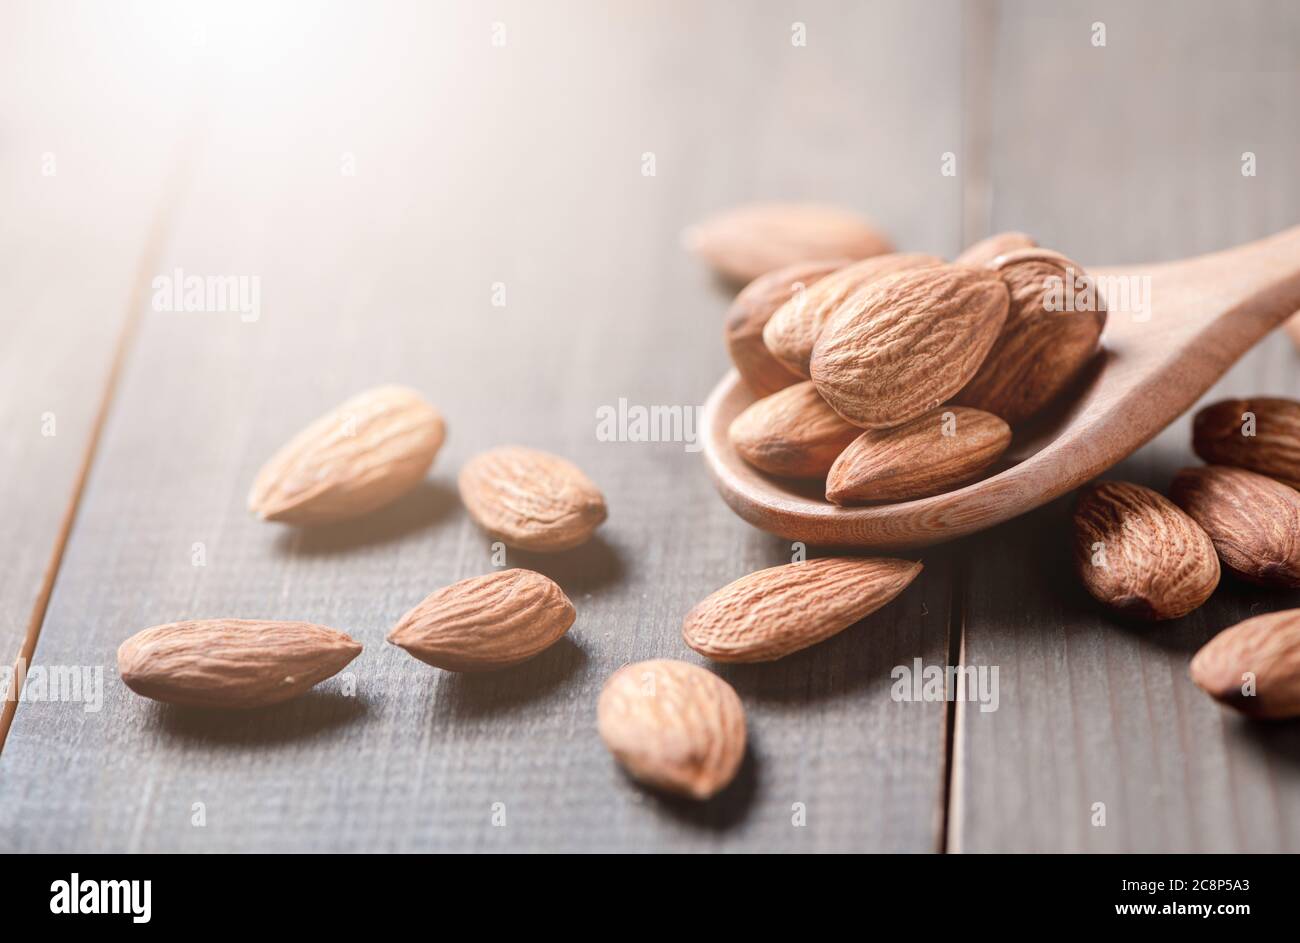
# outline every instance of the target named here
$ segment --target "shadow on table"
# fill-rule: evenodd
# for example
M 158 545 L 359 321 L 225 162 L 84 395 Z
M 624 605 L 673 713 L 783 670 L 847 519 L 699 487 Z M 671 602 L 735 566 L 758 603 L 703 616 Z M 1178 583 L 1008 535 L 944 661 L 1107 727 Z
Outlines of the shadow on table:
M 369 712 L 371 706 L 363 695 L 347 696 L 329 688 L 312 690 L 300 697 L 281 704 L 245 711 L 217 711 L 163 704 L 152 705 L 159 727 L 167 736 L 183 740 L 241 747 L 273 746 L 289 742 L 307 740 L 357 721 Z
M 735 778 L 727 788 L 707 801 L 701 801 L 652 790 L 638 784 L 624 772 L 622 776 L 631 788 L 642 790 L 653 808 L 673 818 L 698 828 L 721 832 L 731 829 L 744 820 L 756 796 L 760 763 L 752 728 L 745 756 Z
M 506 714 L 517 711 L 548 695 L 579 672 L 588 660 L 585 651 L 571 638 L 566 636 L 535 657 L 511 668 L 479 673 L 449 673 L 439 682 L 438 701 L 447 705 L 453 715 L 474 717 Z
M 427 480 L 412 491 L 391 504 L 356 519 L 313 527 L 286 527 L 276 540 L 276 550 L 290 556 L 325 556 L 347 553 L 363 547 L 393 542 L 445 519 L 459 504 L 458 494 L 453 486 L 437 480 Z
M 511 548 L 507 549 L 508 566 L 534 570 L 557 582 L 571 598 L 581 593 L 591 592 L 619 581 L 624 573 L 624 565 L 617 549 L 607 541 L 598 533 L 581 546 L 558 553 L 538 553 Z M 484 540 L 492 540 L 485 535 Z

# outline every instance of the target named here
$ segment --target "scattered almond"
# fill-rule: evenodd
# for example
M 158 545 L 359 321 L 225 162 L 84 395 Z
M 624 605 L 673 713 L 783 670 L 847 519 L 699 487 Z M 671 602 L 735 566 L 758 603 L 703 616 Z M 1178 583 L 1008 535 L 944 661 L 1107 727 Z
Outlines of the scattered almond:
M 889 603 L 921 573 L 922 563 L 888 558 L 833 557 L 777 566 L 747 575 L 710 595 L 692 609 L 683 622 L 683 638 L 692 649 L 717 662 L 761 662 L 779 659 L 831 637 Z
M 1276 479 L 1293 488 L 1300 488 L 1300 402 L 1283 398 L 1253 397 L 1246 399 L 1233 399 L 1217 402 L 1202 409 L 1196 414 L 1193 425 L 1193 449 L 1207 463 L 1241 467 Z
M 831 273 L 847 264 L 847 259 L 799 263 L 770 272 L 754 280 L 737 295 L 728 312 L 724 328 L 724 337 L 732 362 L 751 389 L 760 396 L 765 396 L 798 382 L 800 377 L 780 363 L 768 349 L 763 340 L 764 328 L 776 311 L 788 302 L 804 306 L 810 288 Z
M 1000 457 L 1011 442 L 1011 428 L 997 416 L 965 406 L 939 407 L 897 428 L 862 432 L 835 461 L 828 474 L 826 498 L 839 505 L 879 501 L 907 500 L 942 493 L 972 480 Z
M 763 341 L 770 354 L 787 369 L 806 379 L 810 377 L 810 361 L 815 344 L 828 319 L 850 297 L 871 283 L 891 274 L 921 267 L 945 264 L 941 259 L 930 255 L 890 253 L 863 260 L 843 268 L 823 279 L 801 297 L 793 299 L 776 311 L 763 329 Z
M 1214 546 L 1204 530 L 1174 504 L 1148 488 L 1126 482 L 1102 481 L 1081 489 L 1074 513 L 1076 565 L 1085 586 L 1096 599 L 1126 615 L 1147 620 L 1177 619 L 1199 607 L 1214 592 L 1221 574 Z
M 509 569 L 457 582 L 434 592 L 406 614 L 390 632 L 387 640 L 428 664 L 451 671 L 470 672 L 500 669 L 530 659 L 557 642 L 575 621 L 575 608 L 559 586 L 546 576 L 527 569 Z
M 122 643 L 117 653 L 120 676 L 130 689 L 143 696 L 176 705 L 206 708 L 250 709 L 290 700 L 340 671 L 360 653 L 363 647 L 343 632 L 310 623 L 225 619 L 169 623 L 142 630 Z
M 860 259 L 893 251 L 889 241 L 858 216 L 838 208 L 815 204 L 791 203 L 746 205 L 716 214 L 688 229 L 684 236 L 686 246 L 701 257 L 723 277 L 735 283 L 743 284 L 774 270 L 797 263 L 835 258 Z
M 1096 353 L 1106 318 L 1105 303 L 1082 268 L 1061 254 L 1042 249 L 1025 249 L 1001 255 L 988 266 L 1002 277 L 1010 293 L 1009 313 L 998 338 L 976 374 L 954 399 L 958 403 L 989 411 L 1016 425 L 1031 417 L 1053 401 L 1073 383 Z M 1065 310 L 1063 295 L 1072 291 L 1072 306 L 1078 310 Z M 1051 308 L 1053 292 L 1061 310 Z
M 955 264 L 977 267 L 987 266 L 1000 256 L 1022 249 L 1037 248 L 1037 243 L 1033 238 L 1021 232 L 1008 231 L 990 236 L 971 245 L 955 259 Z
M 1190 674 L 1194 682 L 1215 699 L 1250 716 L 1265 719 L 1280 719 L 1300 716 L 1300 610 L 1293 609 L 1259 616 L 1244 621 L 1218 634 L 1199 650 L 1190 665 Z
M 607 516 L 605 500 L 600 491 L 577 466 L 562 458 L 542 451 L 516 446 L 504 446 L 476 455 L 464 466 L 459 476 L 459 491 L 472 518 L 492 536 L 517 549 L 544 552 L 563 551 L 585 543 Z
M 442 415 L 411 389 L 387 385 L 359 394 L 305 428 L 271 458 L 258 474 L 248 498 L 249 509 L 264 519 L 302 525 L 324 524 L 359 516 L 381 507 L 411 490 L 423 480 L 446 436 Z
M 982 269 L 945 265 L 904 271 L 875 281 L 845 302 L 825 327 L 816 344 L 811 363 L 812 378 L 823 397 L 845 419 L 864 428 L 886 428 L 900 425 L 942 404 L 972 378 L 995 341 L 1008 313 L 1008 290 L 998 274 Z
M 1170 497 L 1208 533 L 1224 565 L 1247 580 L 1266 585 L 1300 587 L 1300 493 L 1268 477 L 1241 469 L 1223 466 L 1185 468 L 1175 477 Z
M 824 476 L 847 445 L 857 437 L 861 430 L 842 419 L 822 398 L 811 381 L 804 381 L 759 400 L 740 413 L 732 422 L 729 433 L 732 444 L 744 459 L 761 470 L 773 475 L 796 478 L 810 478 Z
M 746 747 L 746 721 L 743 707 L 734 689 L 719 677 L 698 666 L 679 661 L 653 660 L 626 665 L 608 679 L 598 700 L 598 730 L 605 745 L 630 775 L 647 785 L 700 800 L 709 799 L 726 787 L 734 778 L 741 765 Z

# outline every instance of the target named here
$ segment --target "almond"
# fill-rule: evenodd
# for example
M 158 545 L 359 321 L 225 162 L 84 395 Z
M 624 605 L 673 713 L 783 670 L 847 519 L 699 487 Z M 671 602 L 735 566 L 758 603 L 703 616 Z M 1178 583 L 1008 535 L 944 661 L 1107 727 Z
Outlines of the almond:
M 1293 488 L 1300 488 L 1300 403 L 1289 399 L 1265 397 L 1220 401 L 1205 407 L 1196 414 L 1193 425 L 1193 447 L 1197 455 L 1210 464 L 1237 466 L 1272 477 Z
M 1300 587 L 1300 493 L 1268 477 L 1244 470 L 1225 466 L 1186 468 L 1175 477 L 1170 497 L 1208 533 L 1224 565 L 1247 580 L 1266 585 Z
M 796 263 L 834 258 L 860 259 L 893 251 L 889 241 L 857 215 L 835 207 L 800 203 L 773 203 L 741 206 L 712 216 L 688 229 L 684 236 L 685 245 L 702 258 L 724 278 L 735 283 L 745 284 L 766 273 Z
M 1300 716 L 1300 610 L 1293 609 L 1259 616 L 1246 620 L 1218 634 L 1199 650 L 1190 665 L 1190 675 L 1196 684 L 1217 700 L 1250 716 L 1265 719 L 1280 719 Z
M 412 390 L 397 386 L 385 386 L 359 394 L 305 428 L 271 458 L 256 477 L 248 499 L 249 509 L 264 519 L 302 525 L 329 523 L 362 515 L 389 503 L 414 488 L 424 478 L 446 436 L 442 415 Z
M 828 319 L 847 299 L 866 286 L 888 275 L 921 267 L 945 264 L 941 259 L 930 255 L 889 253 L 864 260 L 843 268 L 819 282 L 801 298 L 792 299 L 779 309 L 763 329 L 763 343 L 780 364 L 804 378 L 810 378 L 810 361 L 815 344 Z
M 1106 318 L 1105 303 L 1082 268 L 1061 254 L 1042 249 L 1027 249 L 1000 256 L 989 267 L 1000 274 L 1010 291 L 1009 314 L 995 343 L 974 377 L 958 394 L 954 402 L 990 411 L 1016 426 L 1048 405 L 1073 383 L 1096 353 Z M 1072 300 L 1069 306 L 1081 310 L 1065 310 L 1064 296 L 1068 291 Z
M 459 476 L 460 494 L 472 518 L 491 535 L 518 549 L 543 552 L 563 551 L 585 543 L 607 516 L 605 500 L 600 491 L 577 466 L 562 458 L 542 451 L 516 446 L 504 446 L 477 455 L 464 466 Z
M 789 301 L 801 310 L 805 306 L 808 289 L 834 271 L 849 263 L 847 259 L 800 263 L 782 268 L 757 278 L 738 294 L 727 315 L 724 330 L 724 337 L 731 359 L 741 376 L 756 394 L 765 396 L 798 382 L 800 377 L 779 362 L 763 342 L 763 330 L 775 312 Z
M 169 623 L 142 630 L 122 643 L 117 654 L 120 675 L 127 686 L 140 695 L 163 702 L 190 707 L 242 709 L 262 707 L 292 699 L 340 671 L 360 653 L 363 647 L 343 632 L 310 623 L 225 619 Z
M 1008 313 L 1008 290 L 998 274 L 981 269 L 944 265 L 904 271 L 871 283 L 846 301 L 828 322 L 816 344 L 811 363 L 812 378 L 824 398 L 845 419 L 864 428 L 886 428 L 900 425 L 942 404 L 972 378 L 995 341 Z
M 847 445 L 857 437 L 861 430 L 842 419 L 821 397 L 812 382 L 804 381 L 753 403 L 733 420 L 729 432 L 732 444 L 744 459 L 761 470 L 773 475 L 796 478 L 823 477 Z
M 1128 616 L 1149 620 L 1177 619 L 1199 607 L 1212 594 L 1220 579 L 1219 563 L 1211 539 L 1197 523 L 1167 499 L 1148 488 L 1125 482 L 1103 481 L 1082 489 L 1074 513 L 1076 565 L 1085 586 L 1096 599 Z
M 833 557 L 777 566 L 752 573 L 718 590 L 694 607 L 684 620 L 683 635 L 688 646 L 718 662 L 759 662 L 776 660 L 831 637 L 889 603 L 921 573 L 922 563 L 888 558 Z
M 827 477 L 826 499 L 840 505 L 877 501 L 907 500 L 938 494 L 971 481 L 1001 456 L 1011 442 L 1011 428 L 996 415 L 965 407 L 940 407 L 894 429 L 863 431 L 836 460 Z
M 432 593 L 403 617 L 388 635 L 388 641 L 428 664 L 451 671 L 470 672 L 500 669 L 530 659 L 558 641 L 575 621 L 575 608 L 559 586 L 544 575 L 525 569 L 510 569 L 456 582 Z
M 1033 238 L 1021 232 L 1009 231 L 990 236 L 971 245 L 955 259 L 955 264 L 977 267 L 987 266 L 1000 256 L 1022 249 L 1037 248 L 1037 243 Z
M 649 786 L 701 800 L 710 798 L 726 787 L 734 778 L 741 765 L 746 747 L 746 724 L 743 706 L 732 686 L 699 666 L 679 661 L 653 660 L 626 665 L 608 679 L 598 701 L 598 732 L 609 750 L 630 775 Z

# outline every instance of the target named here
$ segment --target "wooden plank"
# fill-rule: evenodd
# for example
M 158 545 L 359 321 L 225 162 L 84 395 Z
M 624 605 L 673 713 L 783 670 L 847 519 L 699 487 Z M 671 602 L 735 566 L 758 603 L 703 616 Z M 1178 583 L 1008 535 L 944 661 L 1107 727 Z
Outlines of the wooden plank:
M 591 2 L 535 9 L 521 3 L 489 16 L 461 6 L 365 9 L 319 23 L 311 50 L 283 50 L 269 78 L 232 77 L 159 271 L 259 277 L 262 315 L 146 313 L 43 630 L 39 655 L 55 663 L 108 665 L 103 710 L 39 703 L 20 708 L 0 777 L 0 846 L 10 850 L 933 850 L 941 845 L 946 704 L 891 701 L 892 667 L 945 661 L 951 584 L 946 553 L 927 555 L 927 574 L 890 609 L 827 644 L 774 665 L 721 670 L 746 701 L 753 744 L 739 782 L 715 803 L 691 807 L 650 797 L 619 774 L 594 732 L 595 701 L 603 681 L 624 662 L 656 656 L 695 658 L 679 639 L 680 618 L 702 596 L 748 571 L 789 560 L 792 548 L 742 525 L 712 492 L 699 457 L 682 445 L 597 442 L 594 416 L 601 405 L 698 405 L 726 366 L 718 326 L 727 300 L 677 244 L 680 228 L 712 209 L 755 197 L 825 198 L 871 212 L 908 247 L 954 252 L 960 243 L 961 191 L 938 164 L 959 138 L 959 19 L 955 6 L 801 4 L 809 46 L 791 47 L 792 13 L 742 4 L 616 7 Z M 612 515 L 596 542 L 553 560 L 512 552 L 508 560 L 557 577 L 580 609 L 571 640 L 519 669 L 480 678 L 437 673 L 382 642 L 397 616 L 435 587 L 491 569 L 490 543 L 469 523 L 454 493 L 455 469 L 476 450 L 513 440 L 573 457 L 605 489 Z M 302 534 L 252 521 L 242 503 L 257 466 L 297 427 L 354 391 L 389 380 L 418 386 L 447 414 L 450 437 L 426 488 L 364 523 Z M 352 632 L 367 648 L 350 669 L 359 693 L 345 698 L 339 681 L 284 707 L 240 717 L 195 716 L 142 701 L 122 688 L 112 667 L 117 643 L 141 627 L 171 619 L 223 615 L 309 619 Z M 493 19 L 505 23 L 507 46 L 491 46 Z M 642 176 L 644 152 L 656 154 L 656 176 Z M 493 803 L 504 803 L 506 827 L 492 827 Z M 505 283 L 506 306 L 491 305 L 495 282 Z
M 150 91 L 149 49 L 108 10 L 94 8 L 75 18 L 51 6 L 15 4 L 0 14 L 0 201 L 0 283 L 6 285 L 0 308 L 0 418 L 0 488 L 6 496 L 5 566 L 0 568 L 0 664 L 7 670 L 29 659 L 56 571 L 134 295 L 140 289 L 141 266 L 160 221 L 160 208 L 178 147 L 177 96 L 184 83 Z M 14 702 L 7 699 L 0 710 L 0 746 L 4 741 Z M 120 107 L 125 98 L 150 107 L 136 111 Z
M 1253 725 L 1221 709 L 1197 690 L 1186 675 L 1192 653 L 1216 632 L 1252 614 L 1300 605 L 1300 594 L 1254 590 L 1228 580 L 1203 609 L 1173 624 L 1134 628 L 1109 617 L 1080 588 L 1069 557 L 1069 501 L 1063 501 L 970 543 L 971 579 L 965 595 L 964 663 L 1000 669 L 1000 708 L 989 714 L 959 703 L 949 847 L 963 851 L 1300 851 L 1300 732 L 1291 725 Z M 1281 41 L 1300 32 L 1300 11 L 1278 4 L 1003 4 L 995 60 L 992 230 L 1021 228 L 1078 259 L 1115 263 L 1181 257 L 1252 239 L 1291 225 L 1300 214 L 1300 188 L 1287 170 L 1300 156 L 1295 45 Z M 1293 352 L 1280 331 L 1240 362 L 1206 399 L 1239 393 L 1300 394 Z M 1197 462 L 1190 449 L 1190 417 L 1185 417 L 1110 475 L 1165 490 L 1176 469 Z M 1243 151 L 1257 153 L 1259 176 L 1240 174 Z M 1093 22 L 1106 23 L 1106 48 L 1089 44 Z M 1105 827 L 1093 823 L 1096 802 L 1105 806 Z

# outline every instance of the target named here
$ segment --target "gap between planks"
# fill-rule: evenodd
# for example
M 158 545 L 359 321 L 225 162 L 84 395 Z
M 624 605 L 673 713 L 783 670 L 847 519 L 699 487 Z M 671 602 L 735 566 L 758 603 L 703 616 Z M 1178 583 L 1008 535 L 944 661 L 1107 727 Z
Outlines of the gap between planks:
M 168 231 L 192 171 L 202 119 L 197 120 L 181 135 L 137 261 L 125 312 L 82 455 L 27 624 L 22 643 L 14 665 L 9 694 L 0 706 L 0 753 L 4 747 L 15 716 L 26 677 L 26 669 L 34 656 L 49 604 L 97 451 L 101 435 L 113 403 L 124 364 L 137 335 L 143 309 L 147 303 L 154 270 L 163 250 Z
M 991 206 L 989 163 L 991 151 L 991 105 L 997 18 L 995 0 L 968 0 L 962 6 L 962 68 L 961 151 L 958 156 L 961 185 L 961 249 L 990 234 Z M 960 820 L 957 752 L 961 749 L 958 731 L 962 718 L 955 692 L 944 691 L 950 695 L 945 705 L 943 786 L 939 811 L 936 851 L 942 854 L 961 850 L 954 846 Z M 965 629 L 970 571 L 966 557 L 971 541 L 959 541 L 951 554 L 952 562 L 945 667 L 963 668 L 965 660 Z

